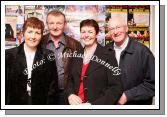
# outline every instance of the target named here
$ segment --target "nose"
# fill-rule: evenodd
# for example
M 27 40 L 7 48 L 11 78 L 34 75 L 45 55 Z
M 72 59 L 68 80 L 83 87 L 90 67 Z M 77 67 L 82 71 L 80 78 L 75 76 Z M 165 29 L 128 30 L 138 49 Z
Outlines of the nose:
M 31 37 L 34 41 L 36 34 L 35 33 L 32 33 Z
M 84 37 L 87 38 L 89 36 L 88 33 L 85 33 Z
M 118 33 L 117 27 L 116 29 L 115 27 L 113 33 L 116 34 Z
M 53 28 L 56 29 L 57 29 L 58 25 L 57 27 L 57 24 L 54 24 Z

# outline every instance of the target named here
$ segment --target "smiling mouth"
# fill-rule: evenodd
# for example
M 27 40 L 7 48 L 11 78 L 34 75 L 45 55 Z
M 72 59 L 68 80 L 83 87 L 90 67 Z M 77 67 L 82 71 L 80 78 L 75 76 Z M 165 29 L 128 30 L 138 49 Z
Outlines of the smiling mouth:
M 35 40 L 31 38 L 28 40 L 33 41 Z
M 84 39 L 86 41 L 92 40 L 88 38 Z
M 55 32 L 59 31 L 59 29 L 54 29 L 51 31 Z
M 117 34 L 114 34 L 114 37 L 119 37 L 121 35 Z

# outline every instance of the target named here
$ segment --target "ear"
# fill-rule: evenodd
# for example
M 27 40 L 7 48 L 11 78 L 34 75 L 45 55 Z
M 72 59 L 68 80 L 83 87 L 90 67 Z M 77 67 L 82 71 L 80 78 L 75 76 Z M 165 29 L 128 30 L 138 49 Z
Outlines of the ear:
M 126 28 L 126 32 L 128 32 L 128 26 L 124 27 Z
M 64 24 L 67 25 L 67 21 L 64 21 Z
M 69 28 L 66 22 L 65 21 L 64 27 L 64 31 L 69 30 Z

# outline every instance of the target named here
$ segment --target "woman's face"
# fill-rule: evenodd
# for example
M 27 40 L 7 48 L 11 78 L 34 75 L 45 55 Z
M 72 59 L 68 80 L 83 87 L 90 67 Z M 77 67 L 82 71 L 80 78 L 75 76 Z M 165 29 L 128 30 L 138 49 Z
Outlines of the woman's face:
M 91 46 L 95 43 L 97 42 L 97 36 L 95 28 L 91 26 L 83 26 L 81 29 L 80 33 L 81 35 L 81 39 L 85 46 Z
M 25 44 L 29 47 L 32 48 L 36 48 L 40 42 L 41 40 L 42 34 L 41 33 L 41 29 L 34 28 L 28 27 L 27 28 L 24 33 Z

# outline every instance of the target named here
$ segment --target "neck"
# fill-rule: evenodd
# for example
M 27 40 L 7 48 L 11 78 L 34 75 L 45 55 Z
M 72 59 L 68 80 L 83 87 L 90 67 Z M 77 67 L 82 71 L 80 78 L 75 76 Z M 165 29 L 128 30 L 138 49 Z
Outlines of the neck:
M 85 46 L 84 53 L 84 57 L 83 62 L 84 64 L 88 64 L 90 62 L 91 58 L 93 55 L 96 49 L 97 45 L 97 43 L 92 44 L 94 45 L 89 46 Z
M 37 48 L 37 47 L 32 48 L 32 47 L 27 46 L 26 43 L 24 45 L 26 52 L 31 53 L 32 53 L 36 52 Z
M 62 35 L 58 36 L 56 36 L 50 35 L 50 36 L 52 40 L 52 41 L 57 42 L 55 41 L 60 41 Z
M 87 53 L 91 51 L 96 49 L 97 45 L 97 43 L 93 43 L 95 44 L 89 46 L 85 46 L 85 52 Z
M 57 47 L 58 45 L 59 40 L 60 42 L 61 35 L 59 36 L 54 36 L 50 35 L 51 39 L 54 43 Z
M 123 44 L 124 41 L 120 42 L 115 42 L 115 45 L 119 47 Z

